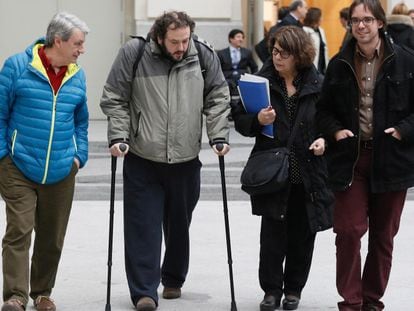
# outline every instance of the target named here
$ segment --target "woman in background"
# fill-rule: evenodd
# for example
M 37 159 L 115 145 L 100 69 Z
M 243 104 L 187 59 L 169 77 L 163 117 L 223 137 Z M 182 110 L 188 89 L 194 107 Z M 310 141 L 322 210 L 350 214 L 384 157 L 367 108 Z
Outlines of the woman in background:
M 322 13 L 319 8 L 311 7 L 308 11 L 304 20 L 304 25 L 303 30 L 310 35 L 315 47 L 316 52 L 313 62 L 318 71 L 324 75 L 325 73 L 328 62 L 329 61 L 328 54 L 327 42 L 325 32 L 320 26 L 322 17 Z
M 400 3 L 395 5 L 391 13 L 391 15 L 387 16 L 387 32 L 391 37 L 396 44 L 407 47 L 414 50 L 414 33 L 413 22 L 409 14 L 409 10 L 405 3 Z

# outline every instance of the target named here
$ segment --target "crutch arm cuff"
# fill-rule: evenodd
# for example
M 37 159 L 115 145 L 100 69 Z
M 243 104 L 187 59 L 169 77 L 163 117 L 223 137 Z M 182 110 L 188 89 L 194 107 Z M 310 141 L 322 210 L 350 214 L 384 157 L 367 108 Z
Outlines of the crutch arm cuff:
M 221 138 L 217 138 L 215 139 L 211 140 L 213 141 L 209 141 L 210 146 L 213 146 L 220 143 L 222 144 L 226 144 L 229 145 L 229 143 L 225 140 L 227 139 Z
M 110 142 L 109 144 L 109 148 L 110 148 L 115 144 L 119 143 L 123 143 L 129 145 L 129 141 L 128 139 L 120 138 L 119 139 L 115 139 Z

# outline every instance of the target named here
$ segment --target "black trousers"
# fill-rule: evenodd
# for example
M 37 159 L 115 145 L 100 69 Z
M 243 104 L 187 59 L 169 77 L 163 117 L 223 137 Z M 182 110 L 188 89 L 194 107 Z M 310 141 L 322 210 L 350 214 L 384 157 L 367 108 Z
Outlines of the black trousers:
M 286 219 L 282 221 L 269 217 L 263 216 L 261 224 L 259 277 L 260 285 L 265 293 L 274 295 L 279 298 L 284 294 L 292 294 L 299 297 L 306 283 L 311 265 L 315 238 L 316 234 L 311 232 L 309 228 L 308 218 L 305 205 L 305 192 L 302 184 L 291 186 L 291 191 L 289 196 Z
M 125 256 L 126 273 L 132 301 L 135 305 L 140 297 L 147 296 L 158 302 L 157 290 L 161 279 L 163 286 L 181 288 L 187 275 L 189 263 L 189 228 L 193 211 L 199 198 L 200 190 L 200 175 L 201 163 L 198 158 L 184 163 L 174 164 L 159 163 L 146 160 L 129 152 L 124 161 L 124 222 Z M 164 229 L 165 251 L 162 266 L 160 269 L 162 235 Z

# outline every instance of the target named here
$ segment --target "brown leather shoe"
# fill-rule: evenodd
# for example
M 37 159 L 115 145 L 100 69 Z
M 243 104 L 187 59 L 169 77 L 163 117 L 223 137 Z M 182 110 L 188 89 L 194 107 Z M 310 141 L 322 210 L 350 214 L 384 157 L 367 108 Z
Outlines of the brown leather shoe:
M 163 292 L 162 294 L 164 299 L 176 299 L 181 297 L 181 290 L 180 288 L 164 287 Z
M 35 299 L 34 303 L 35 309 L 38 311 L 56 311 L 56 307 L 53 301 L 50 297 L 44 296 L 39 296 Z
M 19 299 L 13 298 L 4 302 L 3 306 L 1 307 L 1 311 L 24 311 L 24 304 Z
M 15 298 L 13 298 L 4 302 L 3 307 L 2 305 L 1 311 L 24 311 L 24 305 L 22 302 Z
M 156 310 L 157 307 L 155 302 L 152 298 L 148 297 L 141 297 L 138 301 L 136 306 L 136 310 L 139 311 L 152 311 Z

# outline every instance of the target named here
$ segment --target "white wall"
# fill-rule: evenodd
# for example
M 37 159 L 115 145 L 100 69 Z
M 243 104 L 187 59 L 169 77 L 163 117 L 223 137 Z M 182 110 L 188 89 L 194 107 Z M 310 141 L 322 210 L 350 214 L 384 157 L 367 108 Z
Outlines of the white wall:
M 388 3 L 388 9 L 386 13 L 390 13 L 393 7 L 397 4 L 401 2 L 402 0 L 389 0 Z M 404 3 L 410 8 L 408 9 L 414 9 L 414 0 L 403 0 Z
M 241 0 L 210 0 L 205 2 L 190 0 L 135 0 L 136 35 L 146 36 L 152 25 L 155 18 L 162 14 L 166 10 L 181 10 L 186 12 L 195 20 L 196 24 L 195 33 L 218 49 L 226 47 L 228 44 L 227 36 L 229 31 L 234 28 L 242 28 L 241 14 Z
M 86 53 L 79 58 L 79 63 L 85 70 L 87 79 L 88 103 L 91 119 L 103 119 L 104 116 L 99 107 L 99 102 L 106 77 L 118 50 L 121 45 L 123 24 L 123 0 L 44 0 L 40 1 L 26 0 L 0 0 L 0 67 L 2 67 L 5 59 L 10 55 L 21 52 L 38 38 L 45 35 L 47 25 L 54 14 L 59 11 L 66 11 L 76 15 L 87 23 L 91 31 L 86 38 L 85 47 Z
M 78 16 L 86 22 L 91 30 L 86 39 L 86 53 L 79 58 L 79 63 L 85 70 L 87 78 L 88 98 L 88 103 L 91 119 L 101 119 L 105 118 L 99 107 L 99 102 L 105 81 L 113 61 L 125 37 L 132 34 L 146 35 L 153 23 L 154 17 L 160 15 L 163 11 L 171 9 L 184 10 L 196 20 L 196 33 L 208 41 L 217 49 L 223 48 L 228 45 L 227 38 L 228 32 L 233 28 L 242 28 L 242 0 L 210 0 L 206 2 L 195 0 L 43 0 L 39 1 L 27 0 L 0 0 L 0 68 L 8 56 L 22 51 L 39 37 L 45 35 L 47 25 L 54 14 L 60 11 L 67 11 Z M 133 22 L 132 27 L 126 26 L 130 18 Z

